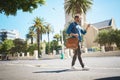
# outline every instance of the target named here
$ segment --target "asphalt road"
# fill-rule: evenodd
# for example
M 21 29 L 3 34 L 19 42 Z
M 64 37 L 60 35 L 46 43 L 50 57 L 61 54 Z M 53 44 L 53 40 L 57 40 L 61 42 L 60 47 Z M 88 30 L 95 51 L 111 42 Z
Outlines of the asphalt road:
M 84 57 L 83 59 L 84 63 L 91 69 L 88 71 L 82 71 L 78 61 L 77 59 L 76 64 L 75 66 L 79 69 L 74 71 L 72 70 L 71 69 L 71 58 L 60 60 L 62 59 L 54 59 L 36 60 L 22 60 L 4 61 L 0 61 L 0 80 L 120 80 L 120 57 Z

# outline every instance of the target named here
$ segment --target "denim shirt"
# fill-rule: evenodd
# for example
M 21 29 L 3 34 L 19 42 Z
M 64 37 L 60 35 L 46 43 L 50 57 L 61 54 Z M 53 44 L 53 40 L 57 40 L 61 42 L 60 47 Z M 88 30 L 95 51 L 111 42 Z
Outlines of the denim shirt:
M 72 22 L 69 26 L 66 32 L 68 34 L 75 33 L 73 34 L 78 34 L 79 35 L 78 38 L 81 43 L 82 40 L 82 36 L 80 35 L 85 34 L 86 34 L 86 30 L 85 30 L 79 25 L 75 22 Z

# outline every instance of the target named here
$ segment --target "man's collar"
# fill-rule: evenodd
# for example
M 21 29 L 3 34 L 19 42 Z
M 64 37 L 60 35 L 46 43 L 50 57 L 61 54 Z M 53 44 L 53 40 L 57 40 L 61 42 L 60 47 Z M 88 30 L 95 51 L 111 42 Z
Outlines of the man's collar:
M 75 22 L 73 22 L 77 25 L 79 23 Z

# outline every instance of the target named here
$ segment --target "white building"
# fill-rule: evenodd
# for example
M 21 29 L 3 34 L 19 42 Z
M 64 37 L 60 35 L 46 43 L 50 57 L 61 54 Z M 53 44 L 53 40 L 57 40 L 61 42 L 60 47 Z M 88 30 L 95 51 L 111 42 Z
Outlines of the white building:
M 3 37 L 6 39 L 13 39 L 11 40 L 18 38 L 19 38 L 19 32 L 16 30 L 9 30 L 1 29 L 0 32 L 0 42 L 2 42 Z

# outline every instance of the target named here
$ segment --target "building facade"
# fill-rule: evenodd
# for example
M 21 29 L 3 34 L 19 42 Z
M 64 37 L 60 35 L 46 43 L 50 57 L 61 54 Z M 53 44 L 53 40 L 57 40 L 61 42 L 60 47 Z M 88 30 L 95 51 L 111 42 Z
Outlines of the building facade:
M 16 30 L 9 30 L 1 29 L 0 32 L 0 42 L 4 41 L 5 39 L 9 39 L 13 40 L 17 38 L 19 38 L 19 32 Z
M 94 47 L 98 47 L 100 45 L 94 42 L 98 34 L 101 30 L 105 30 L 116 29 L 116 27 L 114 19 L 110 19 L 108 20 L 107 20 L 95 23 L 91 25 L 90 29 L 89 29 L 84 37 L 85 41 L 85 46 L 88 48 Z

